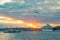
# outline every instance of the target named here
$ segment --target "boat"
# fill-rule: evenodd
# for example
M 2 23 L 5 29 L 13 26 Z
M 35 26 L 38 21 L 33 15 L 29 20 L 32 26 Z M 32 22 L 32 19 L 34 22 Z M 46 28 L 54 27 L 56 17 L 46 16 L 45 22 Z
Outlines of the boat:
M 4 33 L 20 33 L 22 31 L 18 30 L 4 30 Z

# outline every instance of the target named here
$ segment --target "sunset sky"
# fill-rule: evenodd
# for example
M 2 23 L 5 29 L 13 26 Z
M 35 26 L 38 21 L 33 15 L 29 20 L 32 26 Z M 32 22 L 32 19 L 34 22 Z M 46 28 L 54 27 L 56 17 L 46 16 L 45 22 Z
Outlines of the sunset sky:
M 23 20 L 25 22 L 32 23 L 36 23 L 41 25 L 42 26 L 44 24 L 49 24 L 53 26 L 60 26 L 60 0 L 0 0 L 0 16 L 8 17 L 13 18 L 15 18 L 17 20 Z M 0 20 L 1 20 L 1 19 L 0 18 Z M 19 26 L 20 26 L 20 25 L 19 24 Z

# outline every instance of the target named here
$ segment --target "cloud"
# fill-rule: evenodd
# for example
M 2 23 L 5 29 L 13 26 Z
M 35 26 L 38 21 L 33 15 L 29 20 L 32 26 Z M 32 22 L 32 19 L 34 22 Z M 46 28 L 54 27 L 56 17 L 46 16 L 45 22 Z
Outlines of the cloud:
M 0 0 L 0 4 L 4 4 L 6 2 L 11 2 L 11 0 Z
M 60 6 L 50 6 L 50 9 L 60 9 Z
M 26 0 L 25 3 L 18 3 L 19 5 L 14 5 L 17 4 L 17 3 L 14 3 L 14 4 L 13 6 L 11 2 L 10 4 L 8 3 L 6 4 L 11 5 L 9 6 L 3 5 L 7 7 L 6 10 L 5 8 L 1 9 L 0 10 L 0 14 L 8 15 L 9 16 L 19 19 L 25 20 L 26 21 L 27 20 L 32 21 L 30 20 L 35 20 L 41 23 L 58 23 L 56 24 L 60 23 L 60 11 L 59 13 L 60 9 L 59 0 Z M 9 8 L 12 6 L 12 9 Z M 22 0 L 18 0 L 20 1 Z M 16 9 L 16 7 L 17 7 L 17 8 Z M 38 13 L 35 13 L 36 12 Z

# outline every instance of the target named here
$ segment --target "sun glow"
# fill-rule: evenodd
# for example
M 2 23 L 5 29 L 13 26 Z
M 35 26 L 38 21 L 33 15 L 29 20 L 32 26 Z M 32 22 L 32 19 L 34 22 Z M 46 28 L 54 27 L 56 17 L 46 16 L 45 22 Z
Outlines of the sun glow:
M 52 25 L 53 27 L 60 26 L 60 24 L 49 24 Z
M 11 2 L 11 0 L 0 0 L 0 4 L 4 4 L 6 2 Z
M 10 17 L 0 16 L 0 25 L 1 23 L 10 24 L 19 24 L 19 26 L 21 26 L 25 28 L 39 28 L 41 25 L 36 22 L 31 22 L 33 23 L 26 22 L 22 20 L 18 20 Z
M 27 28 L 31 28 L 35 29 L 38 28 L 43 28 L 41 27 L 45 25 L 46 24 L 36 22 L 36 21 L 31 22 L 27 22 L 22 20 L 15 19 L 10 17 L 2 16 L 0 16 L 0 24 L 9 24 L 16 25 L 20 27 Z M 60 24 L 51 24 L 53 23 L 49 24 L 53 27 L 58 26 L 60 26 Z

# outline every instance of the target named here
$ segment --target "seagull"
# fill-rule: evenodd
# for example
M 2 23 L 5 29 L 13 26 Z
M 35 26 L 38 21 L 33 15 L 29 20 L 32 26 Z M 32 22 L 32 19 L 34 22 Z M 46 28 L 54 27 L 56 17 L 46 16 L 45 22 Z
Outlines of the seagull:
M 36 13 L 41 14 L 38 12 L 33 12 Z

